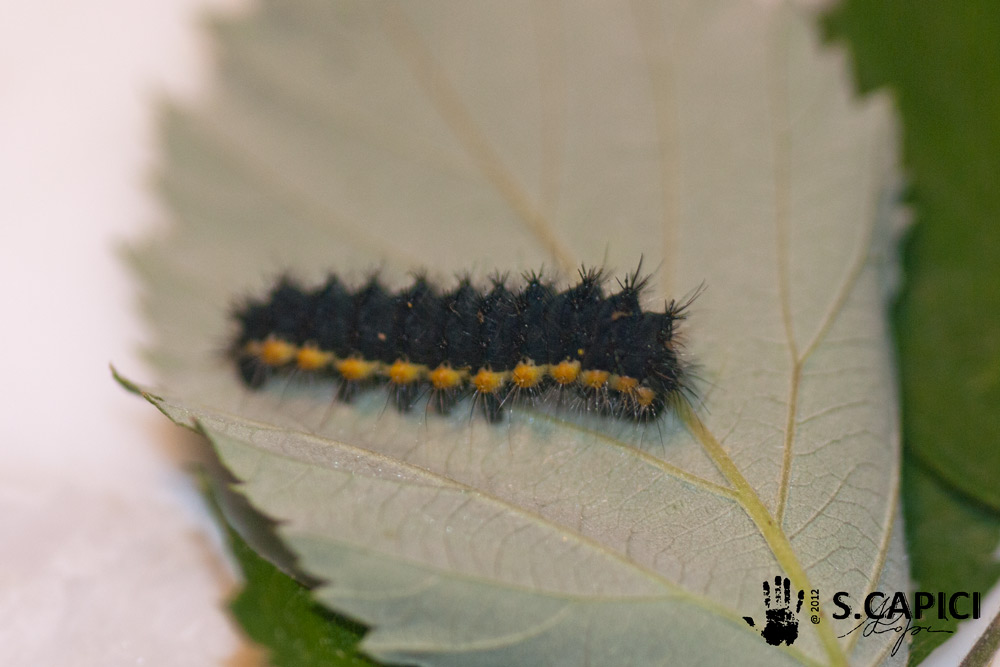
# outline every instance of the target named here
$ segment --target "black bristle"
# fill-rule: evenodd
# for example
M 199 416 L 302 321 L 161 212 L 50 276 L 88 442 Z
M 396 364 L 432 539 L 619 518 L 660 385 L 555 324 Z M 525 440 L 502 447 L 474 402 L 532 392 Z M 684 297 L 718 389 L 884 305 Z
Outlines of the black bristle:
M 307 342 L 313 342 L 321 349 L 330 351 L 339 356 L 346 356 L 350 350 L 352 338 L 354 307 L 353 296 L 336 276 L 330 276 L 325 284 L 310 294 L 309 317 L 301 323 L 299 338 Z
M 354 297 L 354 311 L 352 319 L 352 351 L 367 359 L 390 363 L 399 356 L 398 341 L 394 329 L 395 317 L 393 296 L 384 289 L 377 279 L 373 277 Z
M 545 325 L 548 354 L 548 363 L 558 363 L 563 360 L 580 361 L 593 340 L 599 314 L 603 304 L 602 275 L 599 270 L 580 270 L 581 280 L 577 285 L 562 293 L 555 295 L 546 315 Z
M 480 344 L 482 352 L 480 364 L 495 370 L 504 370 L 513 368 L 521 358 L 521 332 L 520 319 L 515 295 L 508 290 L 503 281 L 498 279 L 494 283 L 493 289 L 481 299 L 479 314 L 481 320 L 480 335 Z
M 240 334 L 235 342 L 234 349 L 240 349 L 246 342 L 263 340 L 271 334 L 272 330 L 270 311 L 270 303 L 251 300 L 234 310 L 233 317 L 240 323 Z
M 642 333 L 642 323 L 644 315 L 641 308 L 640 299 L 645 282 L 636 283 L 634 278 L 623 281 L 620 291 L 608 297 L 604 302 L 600 315 L 593 345 L 583 362 L 585 367 L 606 369 L 617 374 L 633 377 L 643 377 L 641 370 L 637 373 L 636 364 L 629 364 L 629 358 L 635 349 L 643 347 L 645 343 Z
M 552 285 L 542 280 L 540 274 L 532 273 L 526 276 L 526 284 L 515 302 L 519 313 L 519 322 L 521 329 L 518 335 L 520 343 L 520 352 L 522 359 L 531 359 L 541 363 L 550 358 L 545 327 L 547 309 L 551 305 L 555 293 Z
M 484 415 L 489 422 L 496 422 L 500 421 L 502 414 L 501 398 L 494 394 L 481 394 L 476 399 L 482 401 L 482 410 Z
M 297 344 L 304 342 L 301 338 L 301 325 L 308 320 L 309 300 L 307 295 L 298 284 L 284 277 L 273 290 L 270 295 L 270 312 L 271 334 Z
M 271 369 L 255 358 L 243 355 L 237 357 L 237 365 L 239 374 L 244 383 L 250 388 L 257 389 L 263 386 L 273 373 Z
M 411 287 L 398 294 L 395 298 L 395 329 L 400 354 L 411 362 L 435 367 L 444 360 L 439 344 L 443 329 L 443 301 L 422 276 L 416 279 Z
M 391 387 L 393 402 L 397 409 L 402 412 L 410 411 L 419 397 L 421 392 L 420 384 L 414 383 L 403 385 L 396 385 Z
M 470 368 L 479 364 L 481 355 L 479 339 L 479 330 L 480 322 L 478 318 L 480 295 L 467 279 L 462 279 L 457 288 L 443 298 L 444 306 L 444 318 L 443 335 L 440 345 L 446 358 L 453 368 Z

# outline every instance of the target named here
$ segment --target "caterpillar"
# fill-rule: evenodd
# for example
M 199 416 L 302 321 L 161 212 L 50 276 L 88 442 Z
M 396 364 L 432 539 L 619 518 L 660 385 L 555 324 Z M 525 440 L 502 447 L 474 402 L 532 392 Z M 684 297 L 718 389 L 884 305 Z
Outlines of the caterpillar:
M 604 270 L 583 267 L 576 284 L 560 292 L 538 272 L 525 274 L 520 288 L 509 289 L 506 277 L 496 275 L 486 289 L 477 289 L 467 276 L 449 291 L 438 291 L 422 273 L 407 288 L 391 293 L 375 276 L 354 291 L 332 273 L 323 285 L 307 290 L 288 277 L 280 278 L 264 299 L 246 299 L 231 312 L 240 330 L 228 350 L 243 383 L 256 390 L 278 373 L 296 373 L 339 381 L 337 399 L 347 401 L 366 386 L 387 385 L 397 408 L 406 412 L 426 393 L 434 410 L 445 415 L 461 399 L 473 395 L 490 421 L 500 420 L 503 406 L 535 403 L 554 393 L 557 400 L 619 418 L 643 421 L 657 417 L 677 397 L 689 391 L 676 330 L 693 298 L 666 302 L 664 312 L 644 312 L 639 302 L 650 276 L 640 277 L 639 269 L 618 282 L 619 290 L 606 296 Z

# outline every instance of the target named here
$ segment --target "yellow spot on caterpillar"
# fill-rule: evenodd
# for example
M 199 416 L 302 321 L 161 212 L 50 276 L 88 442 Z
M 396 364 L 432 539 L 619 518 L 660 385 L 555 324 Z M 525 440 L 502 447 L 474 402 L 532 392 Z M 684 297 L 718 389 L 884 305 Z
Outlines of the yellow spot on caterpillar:
M 583 372 L 582 371 L 580 379 L 585 386 L 596 389 L 603 387 L 610 377 L 610 373 L 606 371 L 594 370 L 587 370 Z
M 354 381 L 367 379 L 374 373 L 376 364 L 357 358 L 350 358 L 341 361 L 335 364 L 337 371 L 345 380 Z
M 639 387 L 635 392 L 635 397 L 639 406 L 644 408 L 651 406 L 656 396 L 655 392 L 653 389 L 646 387 Z
M 505 382 L 505 377 L 503 373 L 493 372 L 484 368 L 479 370 L 472 380 L 473 384 L 480 393 L 491 394 L 498 392 Z
M 451 389 L 459 386 L 462 381 L 462 373 L 452 368 L 446 364 L 442 364 L 430 372 L 429 378 L 435 389 Z
M 551 368 L 550 372 L 554 380 L 558 383 L 564 385 L 570 384 L 576 381 L 580 371 L 580 363 L 577 361 L 563 361 Z
M 578 348 L 577 353 L 577 355 L 581 357 L 584 356 L 585 352 L 586 351 L 582 348 Z
M 611 388 L 622 393 L 630 395 L 634 393 L 638 386 L 638 379 L 627 376 L 612 376 L 610 383 Z
M 392 383 L 401 385 L 412 383 L 420 379 L 422 366 L 401 360 L 396 360 L 389 368 L 388 372 L 389 378 Z
M 286 341 L 274 338 L 269 338 L 260 345 L 259 352 L 259 357 L 262 362 L 271 366 L 281 366 L 291 361 L 296 356 L 296 347 Z
M 311 371 L 320 369 L 326 366 L 331 362 L 333 355 L 318 348 L 312 345 L 307 345 L 300 348 L 297 353 L 296 360 L 297 366 L 302 370 Z
M 536 366 L 531 362 L 526 363 L 522 362 L 515 367 L 512 373 L 512 379 L 515 385 L 522 389 L 534 387 L 539 384 L 544 377 L 545 372 L 543 367 Z

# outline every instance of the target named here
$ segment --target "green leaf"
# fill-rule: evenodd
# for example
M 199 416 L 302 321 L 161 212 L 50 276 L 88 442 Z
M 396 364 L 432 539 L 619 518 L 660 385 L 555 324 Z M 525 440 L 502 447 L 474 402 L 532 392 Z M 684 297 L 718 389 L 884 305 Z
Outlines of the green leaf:
M 371 626 L 362 648 L 379 659 L 427 664 L 786 663 L 872 664 L 884 660 L 895 637 L 836 638 L 851 626 L 831 619 L 802 624 L 794 646 L 771 647 L 742 618 L 763 613 L 760 582 L 786 572 L 798 589 L 865 593 L 906 587 L 906 567 L 898 515 L 898 423 L 884 308 L 893 284 L 894 155 L 892 118 L 885 98 L 854 99 L 842 54 L 820 47 L 809 12 L 783 4 L 739 2 L 596 4 L 564 11 L 552 4 L 301 2 L 267 4 L 252 18 L 218 27 L 223 62 L 219 89 L 209 110 L 169 115 L 164 195 L 178 223 L 168 236 L 133 256 L 147 283 L 146 310 L 160 337 L 155 351 L 164 390 L 149 398 L 174 420 L 204 430 L 251 504 L 272 518 L 302 570 L 326 583 L 315 591 L 320 601 Z M 333 402 L 333 387 L 296 382 L 248 392 L 218 353 L 232 333 L 227 307 L 239 294 L 263 290 L 273 274 L 289 267 L 308 281 L 331 269 L 359 280 L 377 264 L 392 282 L 422 264 L 443 281 L 461 269 L 519 271 L 547 263 L 570 273 L 580 262 L 632 268 L 640 256 L 657 269 L 653 296 L 660 302 L 708 284 L 685 325 L 689 353 L 703 379 L 701 403 L 646 427 L 552 409 L 518 410 L 500 427 L 457 414 L 397 414 L 374 392 L 349 405 Z
M 309 667 L 314 666 L 369 667 L 375 663 L 358 653 L 357 646 L 364 632 L 363 628 L 345 619 L 335 616 L 317 605 L 308 589 L 256 553 L 232 528 L 226 525 L 226 532 L 231 549 L 244 575 L 245 583 L 239 594 L 230 604 L 233 614 L 244 630 L 253 640 L 269 649 L 269 662 L 277 667 Z
M 855 51 L 860 82 L 864 88 L 892 84 L 902 113 L 906 166 L 913 183 L 912 196 L 917 218 L 904 253 L 907 282 L 895 318 L 900 351 L 907 447 L 948 483 L 1000 511 L 1000 408 L 1000 224 L 1000 191 L 995 184 L 1000 170 L 1000 62 L 996 50 L 1000 26 L 1000 13 L 994 0 L 975 0 L 958 4 L 926 2 L 890 3 L 867 0 L 848 0 L 839 10 L 831 23 L 835 33 L 849 38 Z
M 309 587 L 317 584 L 296 568 L 294 556 L 274 541 L 273 524 L 253 510 L 241 495 L 231 490 L 232 480 L 216 458 L 208 456 L 196 471 L 200 487 L 212 513 L 225 532 L 231 551 L 243 573 L 244 585 L 229 605 L 234 617 L 249 637 L 268 650 L 268 664 L 278 667 L 309 667 L 313 665 L 349 667 L 370 667 L 376 664 L 357 651 L 366 628 L 317 605 Z M 132 391 L 138 389 L 116 374 L 116 378 Z M 263 557 L 262 553 L 279 562 L 280 567 Z
M 1000 576 L 1000 566 L 995 557 L 997 546 L 1000 542 L 1000 516 L 943 484 L 912 457 L 907 457 L 904 464 L 904 496 L 908 501 L 904 507 L 911 558 L 911 569 L 916 590 L 951 593 L 961 591 L 978 591 L 984 595 Z M 920 633 L 914 637 L 911 658 L 916 663 L 923 659 L 940 643 L 950 638 L 948 634 Z M 944 621 L 934 620 L 934 630 L 956 629 L 958 621 L 950 619 Z

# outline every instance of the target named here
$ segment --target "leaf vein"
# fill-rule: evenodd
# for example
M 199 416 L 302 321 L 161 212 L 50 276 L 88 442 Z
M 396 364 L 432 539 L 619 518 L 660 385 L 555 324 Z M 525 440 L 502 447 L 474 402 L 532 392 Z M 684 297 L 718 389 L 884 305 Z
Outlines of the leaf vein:
M 483 174 L 518 216 L 527 229 L 565 273 L 571 273 L 578 264 L 573 253 L 566 247 L 556 233 L 551 223 L 538 209 L 504 163 L 494 147 L 480 130 L 469 111 L 420 36 L 397 4 L 389 4 L 383 14 L 382 24 L 389 38 L 410 68 L 413 75 L 429 100 L 466 151 L 478 165 Z

